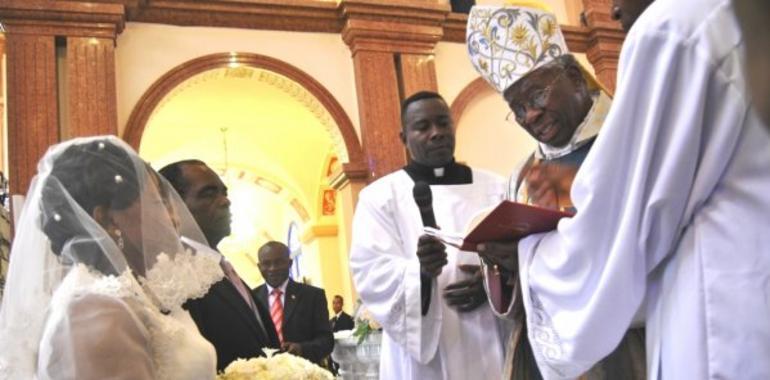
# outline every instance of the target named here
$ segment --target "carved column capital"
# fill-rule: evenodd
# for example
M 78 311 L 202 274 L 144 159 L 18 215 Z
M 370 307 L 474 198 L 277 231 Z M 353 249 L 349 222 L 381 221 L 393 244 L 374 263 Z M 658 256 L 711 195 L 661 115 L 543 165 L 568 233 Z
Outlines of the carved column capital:
M 622 47 L 625 35 L 621 30 L 613 28 L 592 28 L 589 33 L 587 55 L 588 60 L 593 64 L 596 74 L 599 79 L 610 91 L 614 93 L 616 82 L 616 78 L 620 51 Z
M 583 0 L 585 17 L 588 29 L 588 37 L 586 53 L 589 60 L 593 65 L 598 78 L 610 91 L 614 92 L 615 88 L 619 54 L 626 34 L 621 29 L 619 23 L 611 19 L 612 0 Z
M 444 31 L 443 25 L 450 11 L 448 4 L 440 4 L 428 2 L 422 3 L 380 0 L 343 0 L 339 5 L 339 11 L 343 21 L 342 38 L 349 47 L 354 55 L 360 51 L 369 51 L 399 53 L 432 54 L 436 43 L 442 39 Z
M 125 22 L 125 13 L 124 6 L 120 4 L 111 4 L 69 1 L 65 2 L 45 0 L 7 0 L 0 3 L 0 12 L 3 16 L 3 23 L 10 35 L 46 35 L 87 37 L 110 38 L 114 39 L 123 30 Z

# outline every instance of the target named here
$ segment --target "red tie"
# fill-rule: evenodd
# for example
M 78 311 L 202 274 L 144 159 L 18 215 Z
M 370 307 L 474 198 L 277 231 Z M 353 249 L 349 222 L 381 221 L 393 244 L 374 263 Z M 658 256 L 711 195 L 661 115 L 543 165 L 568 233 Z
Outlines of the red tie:
M 278 336 L 280 344 L 283 344 L 282 324 L 283 318 L 283 307 L 281 299 L 282 293 L 281 289 L 273 289 L 271 293 L 274 298 L 270 310 L 271 318 L 275 326 L 276 332 Z

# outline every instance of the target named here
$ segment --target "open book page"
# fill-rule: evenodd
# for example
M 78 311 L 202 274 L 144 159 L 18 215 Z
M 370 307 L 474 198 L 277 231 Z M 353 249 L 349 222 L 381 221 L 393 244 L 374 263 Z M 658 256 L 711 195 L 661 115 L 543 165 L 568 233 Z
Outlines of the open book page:
M 474 251 L 477 244 L 489 241 L 511 241 L 531 234 L 549 231 L 555 229 L 560 219 L 566 217 L 572 217 L 570 213 L 508 201 L 503 201 L 499 205 L 481 211 L 471 219 L 466 229 L 467 233 L 463 235 L 456 232 L 438 230 L 433 228 L 425 227 L 425 233 L 437 238 L 446 244 L 467 251 Z
M 444 244 L 450 246 L 454 247 L 459 249 L 463 244 L 464 236 L 456 232 L 451 232 L 445 231 L 432 227 L 427 226 L 423 228 L 425 234 L 436 238 Z
M 500 205 L 494 205 L 481 210 L 470 219 L 463 232 L 453 231 L 446 231 L 431 227 L 424 227 L 424 233 L 435 238 L 439 239 L 442 243 L 460 249 L 463 245 L 466 236 L 482 222 L 493 210 Z

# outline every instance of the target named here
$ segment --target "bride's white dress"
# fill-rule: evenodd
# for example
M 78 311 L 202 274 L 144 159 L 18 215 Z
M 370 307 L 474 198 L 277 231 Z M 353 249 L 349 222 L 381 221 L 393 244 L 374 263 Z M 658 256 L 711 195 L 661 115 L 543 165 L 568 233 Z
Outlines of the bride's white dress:
M 201 336 L 187 311 L 178 306 L 174 307 L 170 313 L 164 314 L 132 276 L 127 272 L 119 276 L 107 276 L 95 273 L 81 264 L 68 273 L 53 296 L 39 347 L 37 369 L 37 379 L 173 379 L 183 380 L 202 379 L 215 379 L 216 356 L 213 346 Z

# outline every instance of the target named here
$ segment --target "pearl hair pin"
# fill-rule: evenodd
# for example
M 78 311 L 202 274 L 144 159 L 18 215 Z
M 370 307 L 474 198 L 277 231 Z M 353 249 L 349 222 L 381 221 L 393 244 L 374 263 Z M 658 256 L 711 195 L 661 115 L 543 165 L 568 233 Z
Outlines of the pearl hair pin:
M 119 184 L 123 182 L 123 178 L 122 176 L 118 174 L 119 175 L 115 175 L 114 179 L 116 184 Z

